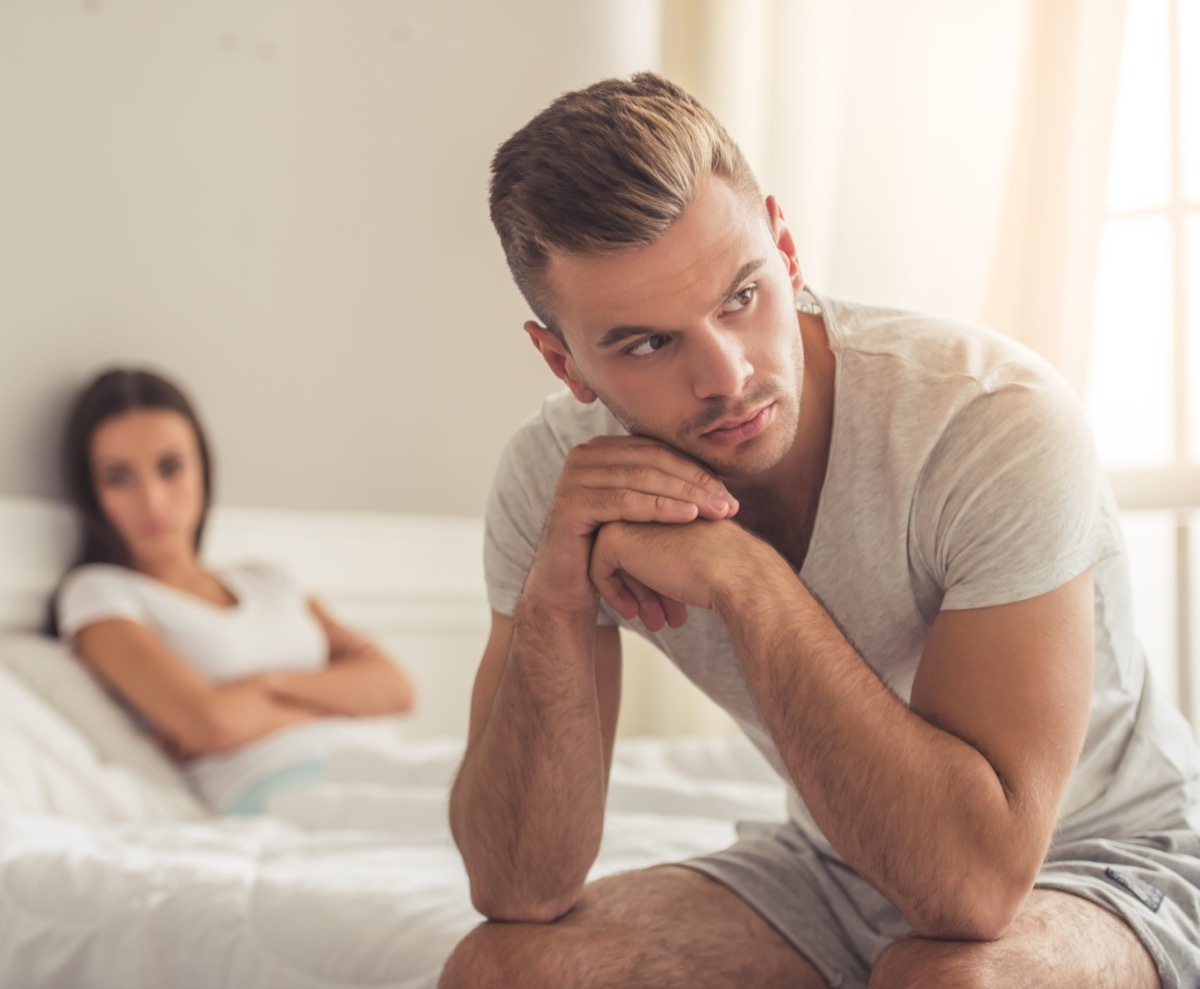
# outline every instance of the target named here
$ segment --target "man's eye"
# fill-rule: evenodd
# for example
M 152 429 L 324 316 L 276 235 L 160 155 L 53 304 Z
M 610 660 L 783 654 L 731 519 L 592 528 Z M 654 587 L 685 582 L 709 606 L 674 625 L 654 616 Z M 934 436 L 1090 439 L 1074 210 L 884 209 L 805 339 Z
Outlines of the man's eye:
M 667 337 L 662 334 L 656 334 L 647 337 L 628 349 L 626 353 L 631 356 L 647 356 L 661 349 L 667 342 Z
M 749 285 L 733 294 L 726 303 L 725 310 L 727 312 L 736 311 L 746 307 L 752 302 L 756 294 L 757 289 L 757 285 Z

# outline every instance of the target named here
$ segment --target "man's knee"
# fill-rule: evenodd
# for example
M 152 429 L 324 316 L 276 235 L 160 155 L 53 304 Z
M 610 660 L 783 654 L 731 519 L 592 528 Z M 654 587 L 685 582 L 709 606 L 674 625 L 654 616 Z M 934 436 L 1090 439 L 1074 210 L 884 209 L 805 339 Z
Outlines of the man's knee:
M 512 984 L 508 967 L 508 955 L 500 946 L 500 937 L 494 936 L 493 924 L 481 924 L 459 942 L 448 958 L 438 983 L 438 989 L 490 989 Z
M 534 989 L 541 985 L 536 972 L 531 970 L 535 966 L 524 964 L 534 959 L 523 959 L 519 934 L 521 927 L 488 923 L 482 923 L 457 945 L 444 966 L 437 989 L 502 989 L 527 985 Z
M 999 984 L 993 979 L 990 945 L 986 943 L 931 941 L 919 938 L 907 938 L 892 945 L 880 955 L 871 974 L 867 989 L 994 989 Z

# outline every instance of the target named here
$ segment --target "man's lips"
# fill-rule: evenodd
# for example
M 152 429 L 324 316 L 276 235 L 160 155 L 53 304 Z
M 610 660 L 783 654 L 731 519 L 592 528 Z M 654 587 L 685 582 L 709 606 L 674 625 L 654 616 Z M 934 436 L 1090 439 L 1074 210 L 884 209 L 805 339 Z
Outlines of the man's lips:
M 760 434 L 769 425 L 774 413 L 775 403 L 771 402 L 750 415 L 726 422 L 703 433 L 704 438 L 722 445 L 735 445 Z

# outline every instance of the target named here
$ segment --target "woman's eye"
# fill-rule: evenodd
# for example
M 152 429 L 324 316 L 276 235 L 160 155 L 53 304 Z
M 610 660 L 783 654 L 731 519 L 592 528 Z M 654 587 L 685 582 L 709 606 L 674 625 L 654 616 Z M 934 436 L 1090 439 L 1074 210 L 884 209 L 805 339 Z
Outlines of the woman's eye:
M 171 478 L 178 474 L 182 468 L 182 464 L 180 460 L 173 458 L 164 460 L 160 464 L 160 473 L 163 478 Z
M 661 349 L 667 342 L 667 337 L 662 334 L 655 334 L 645 338 L 627 350 L 626 353 L 631 356 L 647 356 Z
M 101 475 L 100 480 L 101 485 L 106 488 L 115 488 L 125 486 L 130 480 L 132 475 L 128 471 L 119 470 L 105 473 Z
M 753 300 L 757 290 L 756 285 L 749 285 L 735 293 L 730 298 L 727 302 L 725 309 L 727 312 L 739 310 L 748 306 Z

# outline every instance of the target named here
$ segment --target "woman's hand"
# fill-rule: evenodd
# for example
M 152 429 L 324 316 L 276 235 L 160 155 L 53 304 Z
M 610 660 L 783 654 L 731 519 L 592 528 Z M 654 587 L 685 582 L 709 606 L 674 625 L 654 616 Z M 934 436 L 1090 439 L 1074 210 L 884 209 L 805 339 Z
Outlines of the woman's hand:
M 228 752 L 284 728 L 315 719 L 323 715 L 317 709 L 294 703 L 269 691 L 266 678 L 272 674 L 258 674 L 215 685 L 209 699 L 206 720 L 209 726 L 209 736 L 203 752 L 215 753 Z
M 329 645 L 329 660 L 323 667 L 303 670 L 279 669 L 252 674 L 230 682 L 225 686 L 253 693 L 258 692 L 272 701 L 307 712 L 310 717 L 345 716 L 375 716 L 407 712 L 414 704 L 414 688 L 402 666 L 388 656 L 370 640 L 334 620 L 318 601 L 309 600 L 310 611 L 322 627 Z

